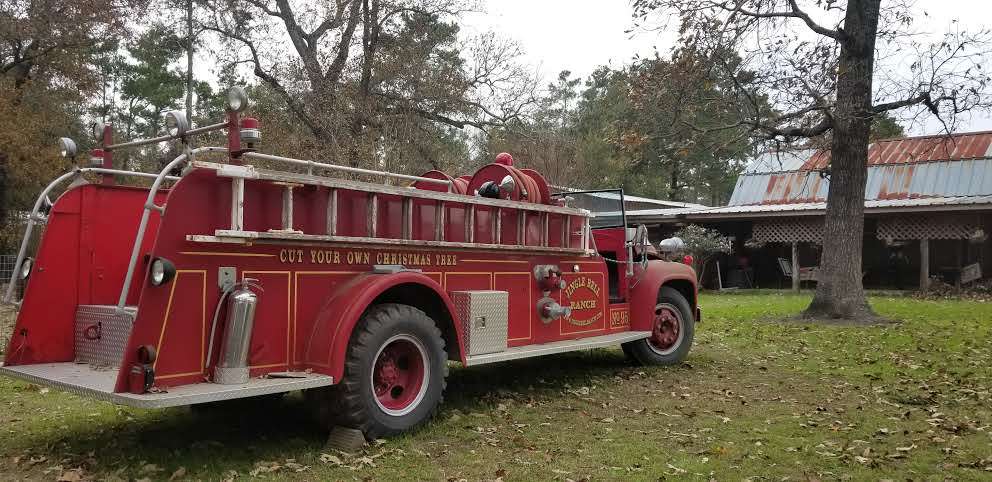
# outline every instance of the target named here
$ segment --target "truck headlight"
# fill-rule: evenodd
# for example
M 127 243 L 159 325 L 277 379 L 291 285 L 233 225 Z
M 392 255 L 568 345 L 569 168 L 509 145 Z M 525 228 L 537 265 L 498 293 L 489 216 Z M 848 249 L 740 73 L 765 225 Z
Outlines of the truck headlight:
M 33 266 L 33 258 L 25 258 L 22 263 L 19 275 L 22 280 L 26 280 L 30 276 Z
M 172 262 L 164 258 L 155 258 L 151 264 L 150 273 L 150 280 L 153 285 L 158 286 L 162 285 L 170 281 L 175 277 L 176 269 Z

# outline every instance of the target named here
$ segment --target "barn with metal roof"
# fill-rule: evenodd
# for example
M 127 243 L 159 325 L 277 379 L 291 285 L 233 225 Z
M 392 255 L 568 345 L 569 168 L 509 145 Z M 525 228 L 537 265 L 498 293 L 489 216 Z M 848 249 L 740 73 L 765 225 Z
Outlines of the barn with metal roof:
M 866 214 L 864 268 L 866 286 L 896 288 L 925 287 L 932 274 L 952 283 L 966 283 L 981 277 L 987 262 L 992 262 L 992 249 L 986 235 L 992 227 L 992 132 L 967 133 L 882 140 L 874 142 L 869 149 L 865 209 Z M 686 224 L 700 224 L 715 228 L 734 239 L 734 254 L 723 258 L 718 278 L 725 285 L 768 286 L 783 282 L 797 284 L 800 278 L 814 282 L 822 236 L 822 223 L 830 177 L 830 150 L 816 149 L 765 152 L 751 161 L 738 179 L 727 207 L 637 210 L 626 213 L 631 222 L 648 224 L 667 234 Z M 800 272 L 802 276 L 792 277 L 790 272 Z

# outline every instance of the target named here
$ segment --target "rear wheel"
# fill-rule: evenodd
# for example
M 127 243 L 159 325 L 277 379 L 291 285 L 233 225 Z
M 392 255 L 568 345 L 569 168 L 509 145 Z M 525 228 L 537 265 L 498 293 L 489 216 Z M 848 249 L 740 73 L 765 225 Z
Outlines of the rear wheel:
M 652 322 L 652 335 L 647 338 L 623 344 L 622 349 L 629 358 L 642 365 L 670 365 L 679 363 L 686 358 L 690 350 L 694 335 L 694 321 L 690 304 L 681 293 L 671 287 L 662 287 L 654 310 Z
M 447 372 L 447 357 L 442 336 L 432 319 L 422 311 L 411 306 L 399 304 L 382 304 L 374 307 L 367 312 L 356 328 L 351 340 L 346 361 L 344 377 L 337 386 L 312 394 L 319 399 L 326 423 L 362 430 L 368 440 L 394 435 L 411 429 L 432 418 L 442 400 Z

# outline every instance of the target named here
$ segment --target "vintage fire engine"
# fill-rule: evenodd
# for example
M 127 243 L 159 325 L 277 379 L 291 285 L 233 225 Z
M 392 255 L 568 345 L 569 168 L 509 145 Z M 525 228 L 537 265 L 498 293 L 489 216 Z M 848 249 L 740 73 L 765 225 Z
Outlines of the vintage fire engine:
M 330 423 L 360 429 L 369 439 L 408 430 L 433 416 L 441 400 L 449 360 L 467 366 L 617 345 L 637 364 L 674 364 L 687 357 L 699 315 L 694 272 L 686 264 L 653 259 L 645 227 L 627 228 L 620 191 L 615 215 L 597 216 L 552 193 L 540 173 L 516 167 L 505 153 L 470 176 L 454 177 L 435 170 L 418 177 L 258 153 L 260 134 L 257 119 L 241 115 L 248 101 L 243 88 L 229 94 L 227 120 L 193 129 L 180 112 L 167 113 L 167 136 L 114 144 L 111 125 L 94 126 L 98 144 L 85 164 L 57 178 L 40 194 L 29 219 L 14 273 L 25 285 L 23 299 L 13 300 L 17 280 L 12 278 L 4 300 L 21 305 L 1 374 L 107 401 L 144 408 L 189 405 L 304 390 L 307 400 L 331 415 Z M 156 174 L 113 169 L 113 155 L 123 149 L 180 140 L 184 152 Z M 196 134 L 227 130 L 227 147 L 192 147 Z M 45 227 L 34 257 L 27 256 L 33 231 L 41 223 Z M 128 177 L 148 178 L 151 186 L 122 185 L 119 180 Z M 74 156 L 75 143 L 63 138 L 63 156 Z M 356 180 L 385 178 L 393 184 Z M 65 188 L 53 203 L 49 194 Z

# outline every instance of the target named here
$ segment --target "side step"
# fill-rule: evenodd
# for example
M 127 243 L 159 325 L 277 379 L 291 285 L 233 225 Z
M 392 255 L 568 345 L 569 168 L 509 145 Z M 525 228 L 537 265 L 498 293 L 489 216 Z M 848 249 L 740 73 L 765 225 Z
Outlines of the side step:
M 472 366 L 509 360 L 569 352 L 574 351 L 605 347 L 646 338 L 652 335 L 650 331 L 633 331 L 572 340 L 567 340 L 537 345 L 533 345 L 511 348 L 501 352 L 470 356 L 466 359 L 466 366 Z
M 189 405 L 315 388 L 333 384 L 333 378 L 327 375 L 311 374 L 301 378 L 254 378 L 241 385 L 226 385 L 211 383 L 200 383 L 171 388 L 166 392 L 141 394 L 113 393 L 118 371 L 114 369 L 94 369 L 87 365 L 67 362 L 4 367 L 0 365 L 0 374 L 90 398 L 140 408 L 162 408 Z

